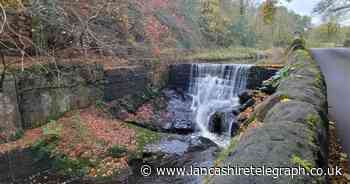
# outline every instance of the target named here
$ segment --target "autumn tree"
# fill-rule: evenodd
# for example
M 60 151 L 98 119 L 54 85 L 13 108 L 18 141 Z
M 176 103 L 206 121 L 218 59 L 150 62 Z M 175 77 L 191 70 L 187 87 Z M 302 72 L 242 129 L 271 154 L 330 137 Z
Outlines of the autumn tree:
M 277 1 L 275 0 L 266 0 L 262 5 L 262 11 L 263 21 L 265 25 L 270 25 L 271 27 L 271 33 L 272 47 L 274 43 L 274 25 L 273 25 L 275 17 L 276 11 L 276 7 Z
M 205 35 L 212 41 L 219 44 L 222 43 L 223 39 L 222 35 L 225 29 L 225 27 L 227 20 L 222 14 L 220 3 L 220 0 L 203 0 L 201 6 L 201 15 L 200 24 L 202 33 Z

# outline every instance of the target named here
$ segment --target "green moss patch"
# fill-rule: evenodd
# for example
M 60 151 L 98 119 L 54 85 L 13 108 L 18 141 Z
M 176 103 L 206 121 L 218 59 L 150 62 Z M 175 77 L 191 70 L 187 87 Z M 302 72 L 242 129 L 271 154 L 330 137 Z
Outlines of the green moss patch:
M 292 155 L 291 162 L 293 164 L 296 166 L 299 166 L 305 168 L 307 172 L 310 172 L 311 168 L 313 168 L 314 167 L 312 163 L 310 161 L 302 159 L 298 156 L 296 155 Z

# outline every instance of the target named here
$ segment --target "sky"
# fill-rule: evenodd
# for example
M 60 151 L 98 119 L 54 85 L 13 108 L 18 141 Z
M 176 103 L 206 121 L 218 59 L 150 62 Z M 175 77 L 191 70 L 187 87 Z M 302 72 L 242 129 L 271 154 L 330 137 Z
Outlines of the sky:
M 301 15 L 307 15 L 312 17 L 312 23 L 315 25 L 319 25 L 321 22 L 321 17 L 317 15 L 313 15 L 312 13 L 313 9 L 320 0 L 292 0 L 292 2 L 286 2 L 286 0 L 283 0 L 282 3 L 285 6 L 289 9 Z M 257 2 L 261 2 L 265 0 L 256 0 Z
M 312 14 L 313 9 L 320 0 L 293 0 L 293 1 L 289 3 L 285 2 L 282 3 L 289 9 L 294 11 L 299 14 L 303 15 L 307 15 L 312 17 L 312 23 L 316 25 L 321 23 L 321 17 L 318 15 L 316 15 Z

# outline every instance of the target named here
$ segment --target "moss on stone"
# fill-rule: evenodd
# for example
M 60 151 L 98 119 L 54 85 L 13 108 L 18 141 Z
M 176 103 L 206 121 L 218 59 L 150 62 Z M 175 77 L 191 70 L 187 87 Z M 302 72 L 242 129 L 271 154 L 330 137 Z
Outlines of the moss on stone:
M 290 160 L 292 164 L 296 165 L 297 166 L 303 167 L 307 172 L 309 172 L 312 170 L 310 169 L 314 167 L 314 166 L 310 161 L 306 160 L 305 160 L 294 154 L 293 153 L 291 160 Z
M 319 72 L 316 76 L 315 81 L 316 82 L 314 82 L 316 87 L 318 88 L 322 88 L 323 84 L 323 80 L 321 75 Z
M 252 113 L 244 123 L 245 126 L 246 124 L 246 126 L 250 124 L 255 121 L 256 121 L 257 117 L 256 118 L 256 114 L 254 111 L 253 114 Z
M 238 144 L 239 140 L 239 136 L 235 136 L 230 140 L 230 144 L 225 148 L 223 149 L 218 153 L 216 158 L 214 162 L 214 167 L 220 167 L 223 161 L 234 151 Z M 204 177 L 204 181 L 203 183 L 207 184 L 212 183 L 213 176 L 208 175 Z
M 306 50 L 298 50 L 295 52 L 297 61 L 304 61 L 304 62 L 308 60 L 312 60 L 310 53 Z
M 314 114 L 308 114 L 306 118 L 306 121 L 309 126 L 310 124 L 310 127 L 314 128 L 317 124 L 320 120 L 321 121 L 319 117 L 318 117 Z
M 237 136 L 233 137 L 230 141 L 230 144 L 225 148 L 220 151 L 217 156 L 215 160 L 215 161 L 214 165 L 216 166 L 220 166 L 223 161 L 231 154 L 229 153 L 232 153 L 238 144 L 239 140 L 239 136 Z

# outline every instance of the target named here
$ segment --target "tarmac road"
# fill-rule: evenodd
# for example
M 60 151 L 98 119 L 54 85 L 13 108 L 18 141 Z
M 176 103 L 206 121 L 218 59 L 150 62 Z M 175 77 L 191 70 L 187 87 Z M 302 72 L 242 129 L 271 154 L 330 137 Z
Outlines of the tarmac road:
M 327 49 L 311 49 L 311 53 L 314 59 L 318 62 L 325 77 L 326 82 L 327 86 L 328 97 L 328 101 L 330 108 L 330 118 L 338 123 L 336 125 L 339 139 L 340 138 L 342 146 L 345 152 L 350 156 L 350 49 L 341 48 Z

